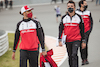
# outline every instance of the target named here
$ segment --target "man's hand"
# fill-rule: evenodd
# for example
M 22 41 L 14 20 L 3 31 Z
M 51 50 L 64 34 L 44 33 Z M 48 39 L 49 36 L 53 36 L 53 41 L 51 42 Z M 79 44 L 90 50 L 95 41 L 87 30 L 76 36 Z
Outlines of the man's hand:
M 59 46 L 62 47 L 62 42 L 59 42 Z
M 15 52 L 13 52 L 12 57 L 13 60 L 15 60 Z
M 44 50 L 42 53 L 43 56 L 46 56 L 47 54 L 46 50 L 45 52 Z
M 86 47 L 86 43 L 82 43 L 82 49 L 85 49 Z

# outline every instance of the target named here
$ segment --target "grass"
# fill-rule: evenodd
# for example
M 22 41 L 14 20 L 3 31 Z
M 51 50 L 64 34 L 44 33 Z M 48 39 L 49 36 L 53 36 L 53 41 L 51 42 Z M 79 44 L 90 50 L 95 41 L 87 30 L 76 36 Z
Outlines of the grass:
M 0 67 L 19 67 L 19 55 L 20 57 L 19 49 L 20 51 L 19 46 L 17 49 L 15 55 L 15 60 L 12 60 L 12 53 L 14 41 L 14 34 L 12 33 L 8 33 L 9 47 L 8 51 L 7 51 L 4 55 L 0 56 Z M 47 46 L 46 49 L 47 51 Z M 29 64 L 28 63 L 28 65 L 29 65 Z

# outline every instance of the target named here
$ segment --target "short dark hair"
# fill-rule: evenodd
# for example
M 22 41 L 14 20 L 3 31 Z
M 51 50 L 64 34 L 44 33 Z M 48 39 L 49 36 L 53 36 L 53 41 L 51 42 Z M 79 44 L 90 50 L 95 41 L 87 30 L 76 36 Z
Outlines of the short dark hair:
M 19 14 L 23 15 L 20 10 Z
M 82 0 L 80 1 L 79 2 L 79 7 L 81 7 L 81 4 L 85 3 L 83 2 L 87 0 Z
M 70 3 L 74 4 L 75 8 L 76 7 L 75 2 L 71 0 L 70 1 L 69 0 L 67 4 Z

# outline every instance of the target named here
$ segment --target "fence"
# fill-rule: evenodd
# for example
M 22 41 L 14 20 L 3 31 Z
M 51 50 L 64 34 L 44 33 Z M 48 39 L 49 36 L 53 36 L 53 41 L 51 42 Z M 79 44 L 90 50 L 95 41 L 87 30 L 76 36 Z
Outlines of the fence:
M 6 53 L 9 47 L 8 41 L 8 37 L 7 32 L 6 32 L 2 30 L 0 30 L 0 55 L 1 57 L 4 53 L 5 55 L 5 51 Z

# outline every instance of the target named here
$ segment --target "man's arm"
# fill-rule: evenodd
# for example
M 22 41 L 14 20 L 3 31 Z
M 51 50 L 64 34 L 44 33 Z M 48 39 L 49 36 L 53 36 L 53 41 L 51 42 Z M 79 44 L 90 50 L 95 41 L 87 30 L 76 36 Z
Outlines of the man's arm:
M 41 26 L 40 22 L 36 22 L 37 26 L 37 30 L 36 28 L 37 31 L 37 35 L 42 48 L 42 51 L 45 51 L 45 48 L 44 43 L 45 45 L 44 41 L 45 37 L 43 29 Z
M 13 52 L 15 52 L 18 46 L 18 45 L 20 38 L 20 32 L 18 28 L 19 28 L 19 24 L 17 24 L 17 28 L 15 32 L 15 37 L 14 41 Z
M 17 24 L 17 28 L 15 34 L 14 44 L 13 49 L 12 59 L 15 60 L 15 53 L 20 39 L 20 32 L 18 28 L 19 28 L 19 24 Z
M 45 50 L 45 44 L 44 46 L 45 42 L 44 44 L 45 37 L 43 29 L 41 26 L 40 22 L 36 22 L 37 26 L 37 35 L 42 48 L 42 55 L 45 56 L 47 55 L 47 52 Z
M 93 21 L 91 13 L 90 14 L 90 20 L 91 26 L 90 24 L 91 27 L 89 31 L 91 32 L 93 28 Z
M 59 26 L 59 37 L 58 35 L 59 43 L 62 39 L 62 36 L 61 38 L 63 31 L 64 27 L 63 22 L 63 20 L 66 15 L 65 13 L 64 17 L 63 15 Z
M 80 15 L 80 19 L 81 21 L 79 25 L 80 29 L 80 31 L 82 39 L 82 48 L 83 50 L 86 46 L 86 43 L 84 30 L 84 23 L 82 17 Z
M 62 36 L 61 38 L 63 31 L 64 27 L 63 22 L 60 22 L 59 29 L 59 38 L 58 38 L 60 43 L 61 39 L 62 41 Z
M 60 22 L 59 29 L 59 36 L 58 40 L 59 42 L 59 46 L 62 46 L 62 36 L 64 27 L 63 22 Z

